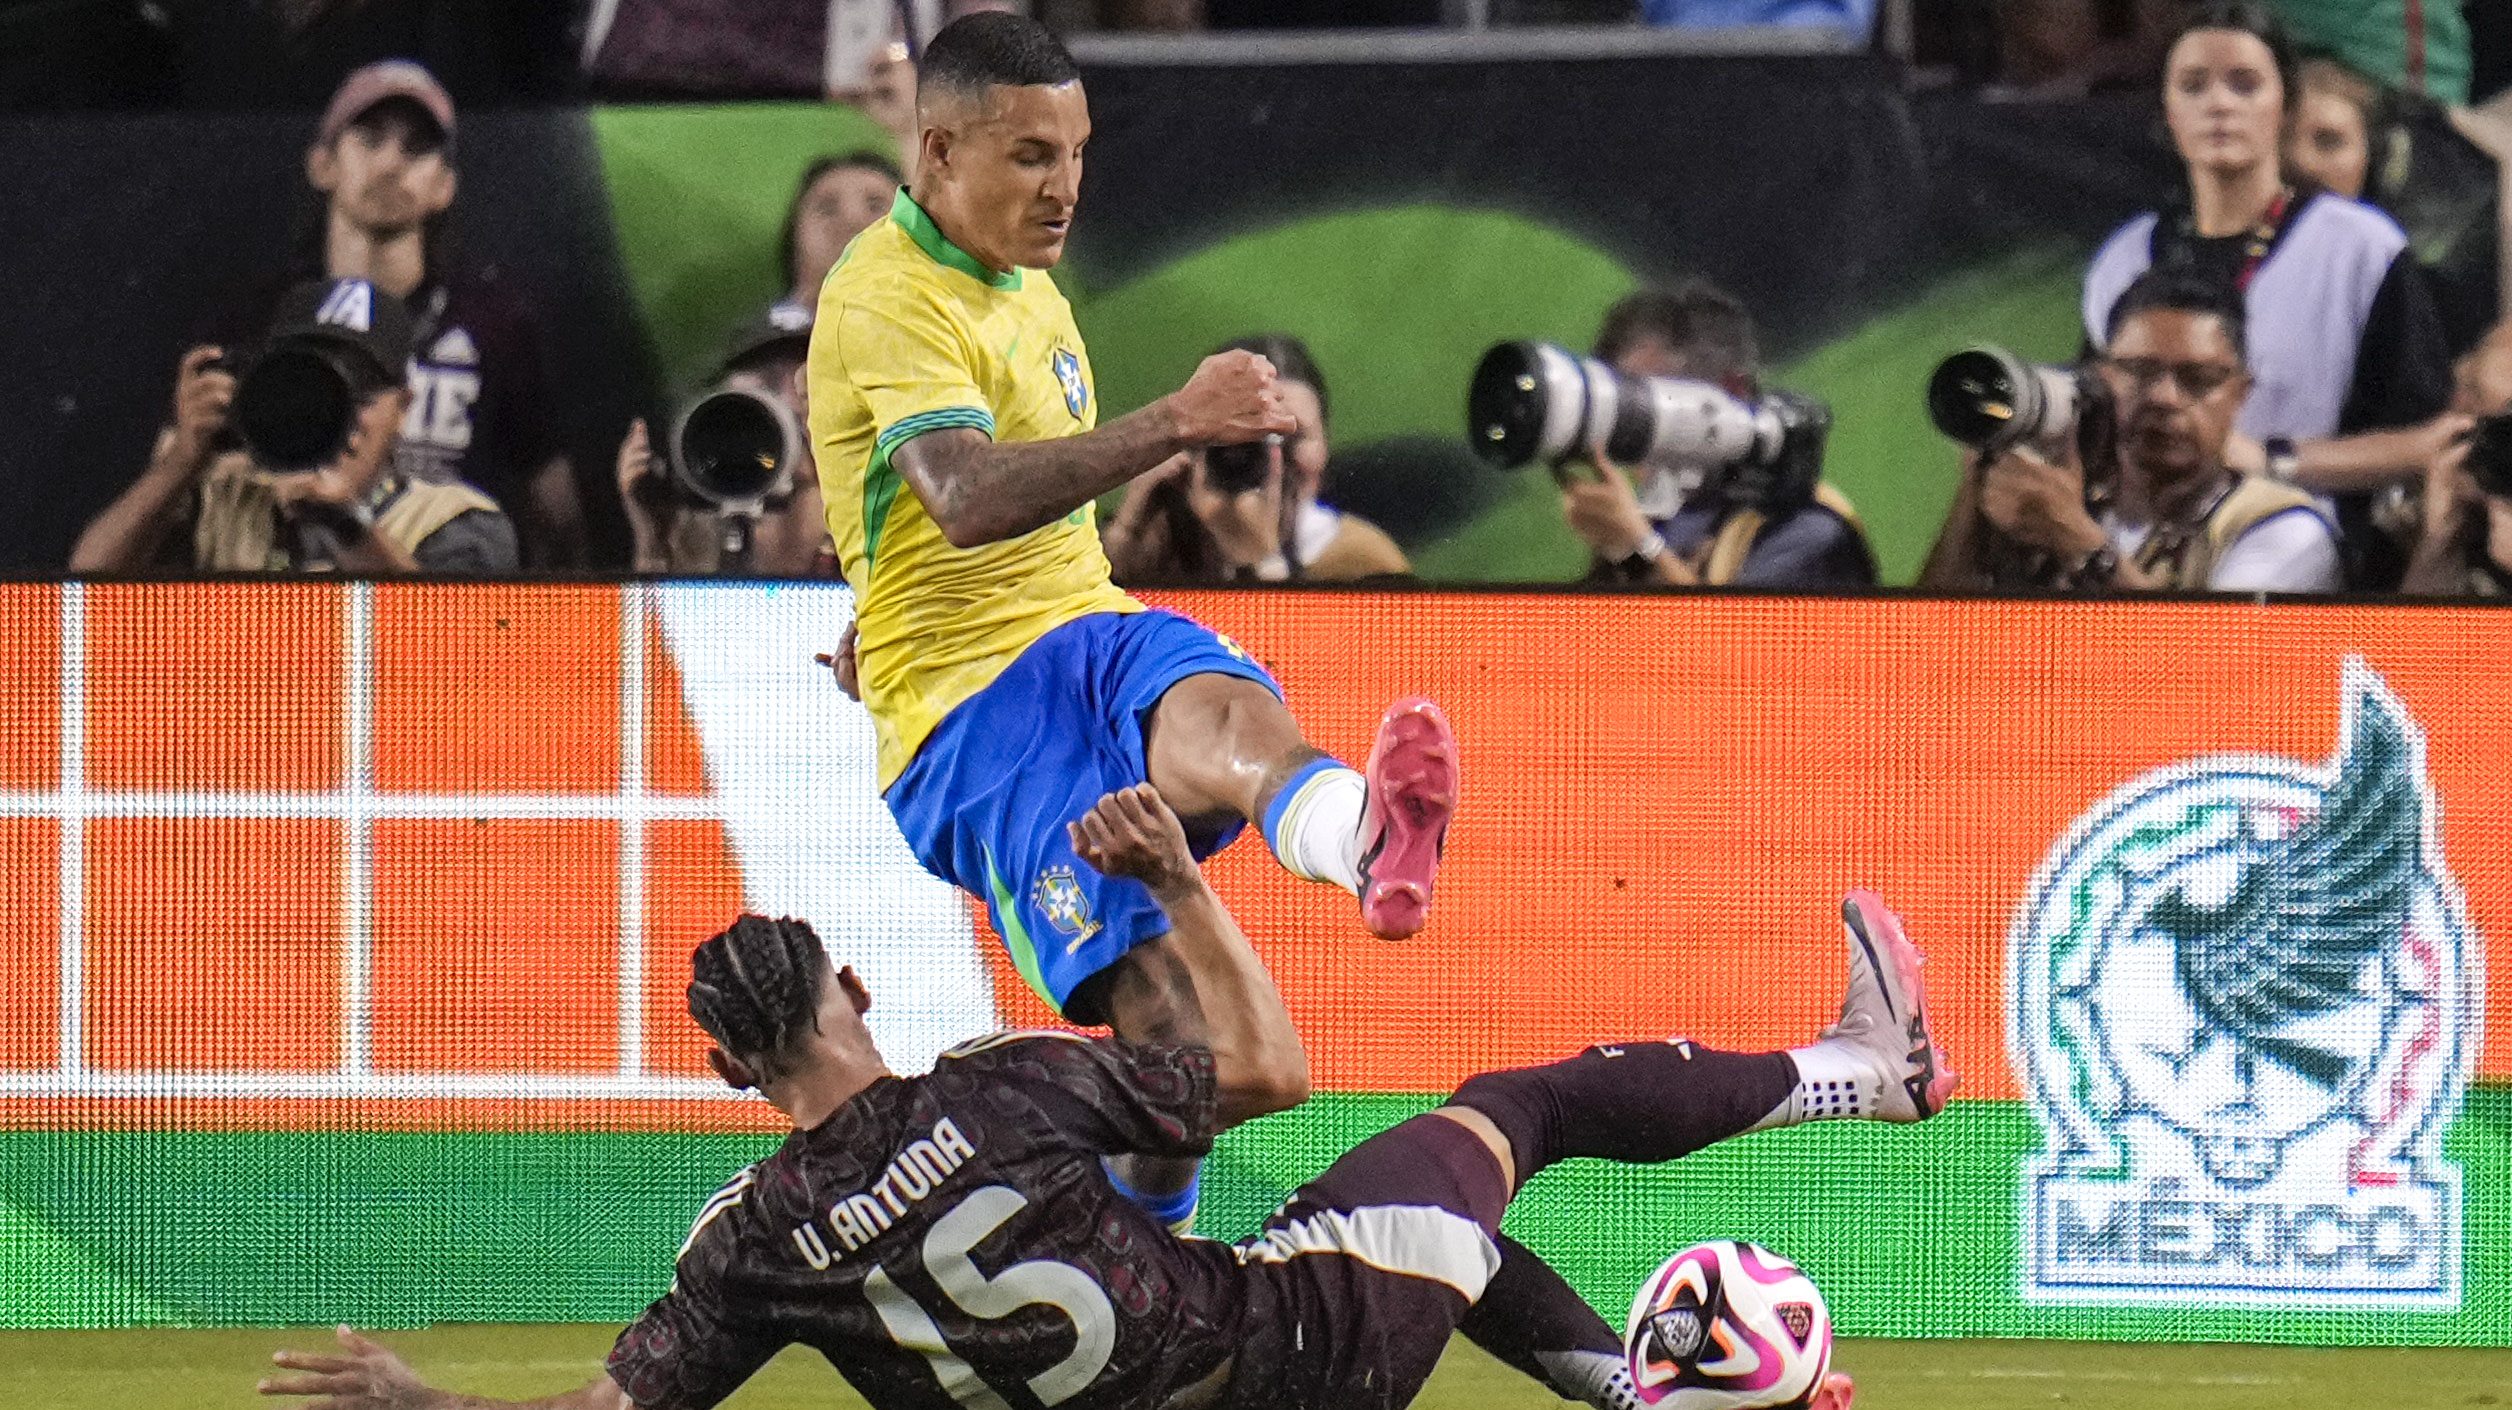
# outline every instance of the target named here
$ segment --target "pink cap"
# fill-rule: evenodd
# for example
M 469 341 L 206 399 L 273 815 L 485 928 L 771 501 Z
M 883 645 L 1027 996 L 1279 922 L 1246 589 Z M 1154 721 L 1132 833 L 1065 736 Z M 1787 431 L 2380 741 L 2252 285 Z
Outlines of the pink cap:
M 351 124 L 379 103 L 394 98 L 407 98 L 427 111 L 450 144 L 455 134 L 455 109 L 449 93 L 427 69 L 412 60 L 386 60 L 361 67 L 346 78 L 334 94 L 323 115 L 317 137 L 319 145 L 329 146 Z

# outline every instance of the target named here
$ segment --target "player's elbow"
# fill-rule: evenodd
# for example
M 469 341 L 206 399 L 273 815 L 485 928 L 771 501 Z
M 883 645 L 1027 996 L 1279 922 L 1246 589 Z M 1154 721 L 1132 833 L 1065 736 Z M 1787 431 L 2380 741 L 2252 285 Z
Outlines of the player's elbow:
M 1250 1066 L 1245 1099 L 1250 1117 L 1288 1110 L 1304 1103 L 1311 1094 L 1311 1080 L 1304 1048 L 1294 1039 L 1272 1044 Z
M 955 549 L 966 551 L 979 548 L 1010 536 L 998 525 L 988 521 L 987 517 L 962 509 L 944 516 L 936 516 L 936 523 L 946 541 Z

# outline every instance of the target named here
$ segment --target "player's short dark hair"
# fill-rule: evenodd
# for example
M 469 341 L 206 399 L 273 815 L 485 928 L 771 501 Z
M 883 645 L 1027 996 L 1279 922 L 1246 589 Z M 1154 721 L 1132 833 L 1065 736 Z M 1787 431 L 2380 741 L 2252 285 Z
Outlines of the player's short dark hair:
M 1213 350 L 1214 354 L 1232 351 L 1246 351 L 1267 358 L 1283 380 L 1298 382 L 1310 388 L 1318 398 L 1322 422 L 1330 422 L 1330 399 L 1327 384 L 1309 348 L 1299 337 L 1285 333 L 1264 333 L 1234 339 Z
M 2104 341 L 2106 346 L 2114 341 L 2128 318 L 2147 312 L 2168 311 L 2212 317 L 2222 325 L 2238 356 L 2247 361 L 2247 319 L 2243 295 L 2223 282 L 2177 268 L 2163 267 L 2148 271 L 2132 283 L 2113 306 L 2106 321 Z
M 818 1032 L 816 1012 L 832 970 L 822 942 L 807 921 L 742 914 L 726 930 L 700 944 L 692 954 L 692 979 L 686 991 L 690 1014 L 724 1052 L 751 1068 L 763 1081 L 782 1075 L 804 1036 Z
M 1691 377 L 1749 385 L 1758 382 L 1760 371 L 1758 336 L 1750 311 L 1737 298 L 1705 280 L 1687 279 L 1671 287 L 1638 291 L 1619 301 L 1608 311 L 1595 341 L 1594 356 L 1612 363 L 1644 338 L 1662 341 L 1686 359 Z
M 815 183 L 830 171 L 850 168 L 866 170 L 884 177 L 894 185 L 904 185 L 903 176 L 897 164 L 878 152 L 867 148 L 815 158 L 804 170 L 790 200 L 780 236 L 780 258 L 785 290 L 792 290 L 798 271 L 797 231 L 803 205 Z
M 928 43 L 918 65 L 919 91 L 944 90 L 976 98 L 993 86 L 1059 85 L 1079 80 L 1081 71 L 1068 50 L 1049 29 L 1028 17 L 997 11 L 968 14 L 944 27 Z
M 2207 0 L 2190 11 L 2172 35 L 2171 48 L 2191 33 L 2205 31 L 2232 31 L 2250 34 L 2268 49 L 2282 85 L 2284 106 L 2289 112 L 2299 104 L 2301 91 L 2298 75 L 2298 55 L 2291 33 L 2277 13 L 2259 0 Z

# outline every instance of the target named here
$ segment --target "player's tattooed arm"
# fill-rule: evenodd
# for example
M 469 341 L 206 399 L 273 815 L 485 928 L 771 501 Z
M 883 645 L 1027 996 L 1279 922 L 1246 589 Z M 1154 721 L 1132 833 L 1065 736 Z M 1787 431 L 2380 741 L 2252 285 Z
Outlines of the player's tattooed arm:
M 1253 442 L 1269 434 L 1292 435 L 1298 425 L 1284 407 L 1271 362 L 1256 354 L 1232 350 L 1206 359 L 1181 390 L 1088 433 L 1051 440 L 997 443 L 973 428 L 948 428 L 917 435 L 897 447 L 890 460 L 951 544 L 964 549 L 1017 537 L 1059 520 L 1181 452 L 1209 445 Z
M 1309 1072 L 1300 1039 L 1276 986 L 1241 930 L 1205 880 L 1191 854 L 1181 824 L 1157 790 L 1147 783 L 1109 794 L 1069 829 L 1076 854 L 1101 872 L 1140 879 L 1168 915 L 1173 929 L 1159 948 L 1185 966 L 1194 997 L 1178 1007 L 1181 1027 L 1201 1026 L 1201 1035 L 1177 1038 L 1207 1046 L 1213 1054 L 1219 1122 L 1225 1128 L 1251 1118 L 1298 1105 L 1309 1095 Z
M 335 1332 L 344 1354 L 332 1355 L 284 1350 L 274 1354 L 274 1364 L 297 1374 L 265 1377 L 256 1387 L 263 1396 L 324 1398 L 317 1403 L 324 1410 L 637 1410 L 634 1401 L 608 1375 L 558 1396 L 519 1402 L 464 1396 L 427 1386 L 395 1353 L 344 1325 Z

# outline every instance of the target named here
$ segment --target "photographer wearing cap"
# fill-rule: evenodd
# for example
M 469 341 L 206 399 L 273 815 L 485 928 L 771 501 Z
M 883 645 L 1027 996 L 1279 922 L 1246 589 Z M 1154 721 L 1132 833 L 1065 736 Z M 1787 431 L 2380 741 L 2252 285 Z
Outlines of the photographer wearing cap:
M 2448 448 L 2429 466 L 2423 490 L 2422 532 L 2401 587 L 2410 595 L 2512 597 L 2512 322 L 2497 326 L 2457 367 L 2454 410 L 2478 419 L 2474 432 Z
M 466 486 L 418 483 L 393 466 L 410 395 L 403 381 L 410 348 L 411 318 L 401 303 L 360 278 L 302 284 L 282 296 L 277 322 L 262 348 L 240 369 L 215 346 L 195 347 L 182 359 L 173 414 L 139 480 L 86 528 L 73 550 L 69 571 L 81 574 L 167 566 L 208 571 L 493 574 L 516 570 L 513 527 L 490 499 Z M 176 530 L 191 530 L 189 556 L 181 554 Z
M 1566 478 L 1562 501 L 1565 520 L 1594 555 L 1589 579 L 1679 586 L 1722 585 L 1813 591 L 1874 586 L 1878 570 L 1853 506 L 1835 487 L 1818 481 L 1810 502 L 1760 508 L 1711 491 L 1699 466 L 1638 466 L 1639 484 L 1632 472 L 1609 462 L 1600 450 L 1588 457 L 1592 478 Z M 1737 299 L 1697 279 L 1668 290 L 1635 292 L 1608 311 L 1593 354 L 1627 377 L 1677 378 L 1712 383 L 1733 396 L 1754 400 L 1761 394 L 1758 339 L 1750 314 Z
M 806 434 L 808 411 L 799 372 L 807 355 L 813 318 L 809 306 L 786 301 L 737 331 L 711 386 L 685 406 L 659 439 L 642 419 L 633 422 L 619 450 L 616 476 L 632 534 L 634 572 L 687 575 L 740 574 L 782 578 L 833 576 L 821 494 Z
M 305 178 L 315 201 L 277 279 L 245 291 L 206 328 L 200 342 L 232 347 L 252 342 L 268 324 L 278 290 L 311 279 L 363 278 L 408 307 L 413 327 L 406 379 L 410 394 L 393 467 L 415 481 L 469 484 L 512 512 L 534 567 L 570 566 L 581 559 L 582 515 L 573 473 L 552 432 L 540 323 L 526 297 L 495 268 L 455 256 L 449 227 L 458 187 L 456 108 L 443 86 L 419 64 L 397 60 L 362 66 L 341 83 L 322 115 L 305 159 Z
M 1329 470 L 1329 392 L 1321 372 L 1304 341 L 1284 333 L 1234 339 L 1213 354 L 1243 351 L 1261 356 L 1275 367 L 1285 409 L 1298 423 L 1293 434 L 1244 445 L 1200 449 L 1176 456 L 1134 481 L 1101 535 L 1116 580 L 1123 584 L 1293 580 L 1339 582 L 1408 574 L 1412 569 L 1401 549 L 1380 527 L 1319 498 Z
M 2294 486 L 2229 468 L 2225 449 L 2252 383 L 2245 362 L 2244 308 L 2238 293 L 2213 280 L 2158 271 L 2140 278 L 2115 301 L 2097 369 L 2109 406 L 2095 437 L 2066 436 L 2063 448 L 2016 443 L 1985 457 L 1967 455 L 1965 478 L 1920 586 L 1948 590 L 2031 587 L 2092 591 L 2334 592 L 2342 587 L 2335 528 L 2310 495 Z M 2082 444 L 2117 445 L 2088 481 Z

